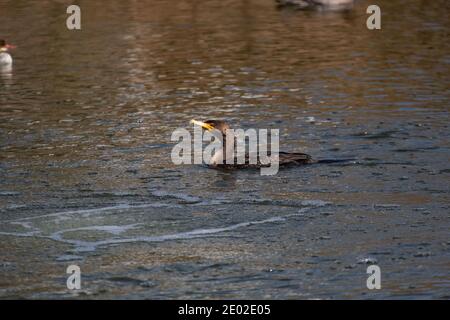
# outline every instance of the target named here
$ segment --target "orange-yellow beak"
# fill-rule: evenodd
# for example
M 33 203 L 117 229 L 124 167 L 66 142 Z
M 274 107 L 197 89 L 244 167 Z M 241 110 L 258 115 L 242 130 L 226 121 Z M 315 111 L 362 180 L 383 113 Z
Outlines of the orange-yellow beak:
M 203 128 L 209 131 L 213 130 L 214 128 L 215 127 L 207 123 L 200 121 L 198 121 L 193 119 L 189 122 L 195 125 L 201 126 Z

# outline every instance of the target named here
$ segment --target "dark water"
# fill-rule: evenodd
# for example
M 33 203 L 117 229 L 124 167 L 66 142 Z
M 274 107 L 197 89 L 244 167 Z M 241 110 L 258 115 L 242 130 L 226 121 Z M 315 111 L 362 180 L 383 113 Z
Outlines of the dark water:
M 360 1 L 350 12 L 307 12 L 277 9 L 272 0 L 188 1 L 78 1 L 82 11 L 82 31 L 70 31 L 65 28 L 66 1 L 0 1 L 0 35 L 16 45 L 14 70 L 0 75 L 0 298 L 77 298 L 408 298 L 450 298 L 449 103 L 449 1 L 376 1 L 382 11 L 382 31 L 368 31 L 366 25 L 368 1 Z M 175 166 L 170 160 L 172 130 L 188 126 L 191 119 L 227 119 L 236 128 L 280 128 L 281 150 L 307 152 L 317 159 L 356 158 L 349 163 L 313 165 L 283 170 L 268 178 L 254 171 L 222 172 L 195 165 Z M 82 289 L 73 293 L 66 289 L 66 267 L 72 263 L 81 266 Z M 366 289 L 366 266 L 375 263 L 382 269 L 382 290 Z

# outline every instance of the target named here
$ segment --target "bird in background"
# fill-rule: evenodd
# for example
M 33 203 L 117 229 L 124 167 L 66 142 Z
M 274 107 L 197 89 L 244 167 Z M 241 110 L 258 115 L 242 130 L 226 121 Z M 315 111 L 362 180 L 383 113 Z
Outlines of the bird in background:
M 9 44 L 7 44 L 5 40 L 1 39 L 0 40 L 0 66 L 11 66 L 13 62 L 13 59 L 9 52 L 10 48 L 11 49 L 17 48 L 13 45 Z

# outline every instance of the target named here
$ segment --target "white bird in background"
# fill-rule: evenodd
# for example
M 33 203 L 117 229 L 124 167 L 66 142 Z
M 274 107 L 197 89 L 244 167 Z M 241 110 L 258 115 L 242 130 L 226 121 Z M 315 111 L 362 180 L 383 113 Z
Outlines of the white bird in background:
M 15 48 L 15 46 L 8 44 L 7 44 L 5 40 L 1 40 L 0 38 L 0 66 L 11 66 L 13 62 L 13 60 L 11 56 L 8 51 Z

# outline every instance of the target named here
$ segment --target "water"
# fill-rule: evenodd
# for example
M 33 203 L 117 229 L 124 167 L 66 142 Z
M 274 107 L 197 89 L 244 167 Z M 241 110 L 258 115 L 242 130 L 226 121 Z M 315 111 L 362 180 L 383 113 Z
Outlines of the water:
M 444 1 L 423 2 L 377 1 L 382 10 L 382 31 L 368 31 L 365 26 L 367 1 L 359 1 L 351 12 L 306 12 L 277 8 L 272 0 L 193 1 L 82 2 L 82 32 L 65 29 L 65 3 L 51 1 L 21 2 L 2 0 L 0 35 L 19 47 L 13 53 L 15 63 L 12 72 L 2 71 L 0 85 L 0 298 L 305 298 L 408 298 L 450 298 L 449 179 L 449 78 L 448 3 Z M 312 165 L 282 170 L 274 177 L 260 176 L 257 171 L 222 172 L 199 166 L 175 166 L 170 159 L 172 130 L 188 126 L 191 119 L 226 119 L 236 128 L 280 128 L 281 150 L 310 153 L 315 159 L 356 159 L 350 162 Z M 66 289 L 66 267 L 72 263 L 81 266 L 83 289 L 73 292 Z M 382 273 L 382 290 L 366 289 L 366 267 L 376 262 Z

